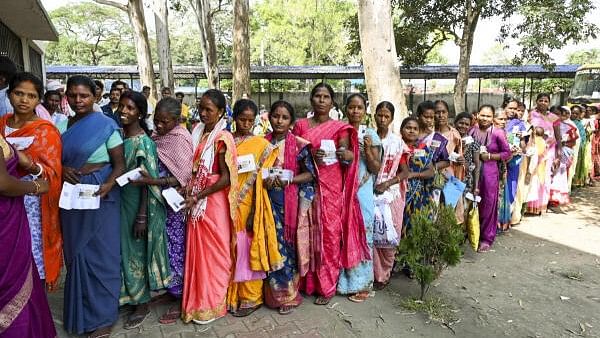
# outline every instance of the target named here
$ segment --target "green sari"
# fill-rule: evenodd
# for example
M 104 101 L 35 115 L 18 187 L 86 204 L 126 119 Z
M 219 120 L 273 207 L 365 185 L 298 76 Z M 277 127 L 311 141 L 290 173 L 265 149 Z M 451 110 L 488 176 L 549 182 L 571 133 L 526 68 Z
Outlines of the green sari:
M 171 274 L 167 251 L 167 243 L 165 226 L 166 222 L 166 206 L 158 186 L 147 186 L 141 187 L 128 184 L 121 188 L 121 271 L 122 279 L 120 297 L 120 305 L 129 304 L 133 305 L 147 303 L 150 299 L 150 291 L 166 288 L 170 282 Z M 139 167 L 146 171 L 150 176 L 157 178 L 159 173 L 156 145 L 146 134 L 124 139 L 124 145 L 126 172 Z M 136 216 L 138 212 L 142 189 L 148 189 L 147 204 L 147 238 L 135 240 L 133 230 Z

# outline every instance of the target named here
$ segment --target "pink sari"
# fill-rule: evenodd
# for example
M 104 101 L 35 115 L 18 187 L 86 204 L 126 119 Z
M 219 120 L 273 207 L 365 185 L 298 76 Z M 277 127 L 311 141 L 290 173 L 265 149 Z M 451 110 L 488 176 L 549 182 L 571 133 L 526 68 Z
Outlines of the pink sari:
M 369 249 L 366 240 L 366 235 L 357 195 L 358 183 L 358 161 L 359 157 L 357 131 L 348 124 L 340 121 L 332 120 L 311 128 L 308 119 L 302 119 L 296 123 L 293 131 L 295 135 L 305 138 L 313 145 L 313 154 L 320 148 L 322 140 L 334 140 L 337 149 L 342 138 L 349 136 L 351 151 L 353 151 L 355 160 L 348 166 L 343 165 L 339 162 L 329 165 L 317 165 L 317 194 L 313 202 L 316 212 L 314 218 L 316 230 L 312 238 L 312 247 L 316 263 L 313 269 L 307 273 L 302 282 L 304 291 L 308 294 L 316 293 L 325 297 L 331 297 L 335 294 L 341 266 L 347 269 L 354 267 L 362 261 L 370 259 Z
M 556 153 L 556 141 L 554 131 L 554 126 L 560 125 L 560 118 L 556 115 L 550 112 L 544 115 L 534 110 L 530 112 L 529 121 L 532 127 L 542 127 L 547 134 L 546 145 L 547 143 L 546 152 L 543 156 L 547 164 L 545 169 L 545 177 L 537 180 L 541 182 L 545 182 L 542 188 L 535 199 L 527 201 L 527 213 L 536 214 L 540 214 L 546 210 L 550 197 L 550 184 L 552 177 L 552 162 L 554 161 Z M 533 173 L 532 176 L 532 181 L 534 180 L 537 173 Z
M 194 320 L 204 321 L 222 317 L 226 314 L 226 297 L 232 270 L 231 245 L 231 235 L 233 224 L 236 218 L 237 181 L 236 148 L 231 134 L 224 130 L 219 130 L 216 126 L 209 140 L 203 138 L 196 149 L 194 157 L 194 170 L 189 186 L 193 195 L 207 187 L 216 183 L 219 179 L 218 154 L 224 151 L 226 163 L 230 173 L 230 187 L 221 190 L 210 195 L 206 199 L 205 207 L 201 213 L 196 213 L 197 207 L 194 207 L 188 216 L 187 231 L 183 297 L 182 302 L 182 318 L 185 323 Z M 207 147 L 214 147 L 214 162 L 208 166 L 203 159 L 203 153 Z

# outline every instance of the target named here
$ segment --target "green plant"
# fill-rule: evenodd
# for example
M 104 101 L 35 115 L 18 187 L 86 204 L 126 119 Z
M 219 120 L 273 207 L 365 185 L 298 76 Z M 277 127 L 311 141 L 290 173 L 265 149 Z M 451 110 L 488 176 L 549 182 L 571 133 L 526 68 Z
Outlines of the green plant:
M 423 300 L 432 282 L 439 277 L 444 268 L 455 265 L 460 262 L 463 254 L 461 246 L 464 241 L 464 234 L 461 226 L 456 221 L 454 209 L 445 205 L 428 205 L 411 215 L 412 228 L 406 237 L 401 240 L 399 260 L 406 263 L 412 270 L 421 287 L 420 299 Z

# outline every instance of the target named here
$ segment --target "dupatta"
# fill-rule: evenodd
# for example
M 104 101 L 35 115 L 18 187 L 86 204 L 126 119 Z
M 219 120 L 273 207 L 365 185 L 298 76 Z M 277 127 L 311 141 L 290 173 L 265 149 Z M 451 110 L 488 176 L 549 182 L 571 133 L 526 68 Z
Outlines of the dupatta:
M 159 159 L 164 164 L 177 180 L 182 187 L 186 186 L 191 178 L 192 174 L 193 157 L 194 153 L 192 143 L 192 138 L 189 132 L 184 128 L 177 124 L 173 129 L 166 134 L 161 136 L 155 132 L 152 134 L 152 138 L 156 145 Z

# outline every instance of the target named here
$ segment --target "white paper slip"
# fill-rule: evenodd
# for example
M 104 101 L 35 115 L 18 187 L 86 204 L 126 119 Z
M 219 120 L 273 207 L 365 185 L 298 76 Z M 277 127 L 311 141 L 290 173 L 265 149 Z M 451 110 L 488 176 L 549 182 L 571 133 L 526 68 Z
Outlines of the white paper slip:
M 251 153 L 246 155 L 238 156 L 237 160 L 238 168 L 238 173 L 244 173 L 254 171 L 256 171 L 256 165 L 254 157 Z
M 100 205 L 100 197 L 94 195 L 99 189 L 100 185 L 80 184 L 73 185 L 67 182 L 64 182 L 59 201 L 59 207 L 66 210 L 70 210 L 74 209 L 81 210 L 89 210 L 98 209 Z
M 141 172 L 141 168 L 136 168 L 118 177 L 116 181 L 120 187 L 124 186 L 131 182 L 129 181 L 131 180 L 136 180 L 142 177 Z
M 358 131 L 358 136 L 361 141 L 366 135 L 367 129 L 366 125 L 360 125 Z
M 424 149 L 416 149 L 414 152 L 414 156 L 417 157 L 422 157 L 426 156 L 426 153 Z
M 330 165 L 338 162 L 336 155 L 336 146 L 334 140 L 324 139 L 325 140 L 321 140 L 321 144 L 320 149 L 324 151 L 325 151 L 325 156 L 323 157 L 323 161 L 326 165 Z
M 474 142 L 474 140 L 472 136 L 466 136 L 462 138 L 462 141 L 466 144 L 464 145 L 468 145 Z
M 432 148 L 436 148 L 436 149 L 440 147 L 441 146 L 441 142 L 438 140 L 432 140 L 430 145 Z
M 33 142 L 35 138 L 35 136 L 32 136 L 28 137 L 6 137 L 6 141 L 12 145 L 18 150 L 21 151 L 27 149 Z
M 177 212 L 181 210 L 185 205 L 185 201 L 183 197 L 179 194 L 175 188 L 171 187 L 162 191 L 162 194 L 168 204 L 174 212 Z
M 280 180 L 285 181 L 291 181 L 293 178 L 293 173 L 291 170 L 280 168 L 264 168 L 263 170 L 262 168 L 262 173 L 263 179 L 277 177 L 279 177 Z

